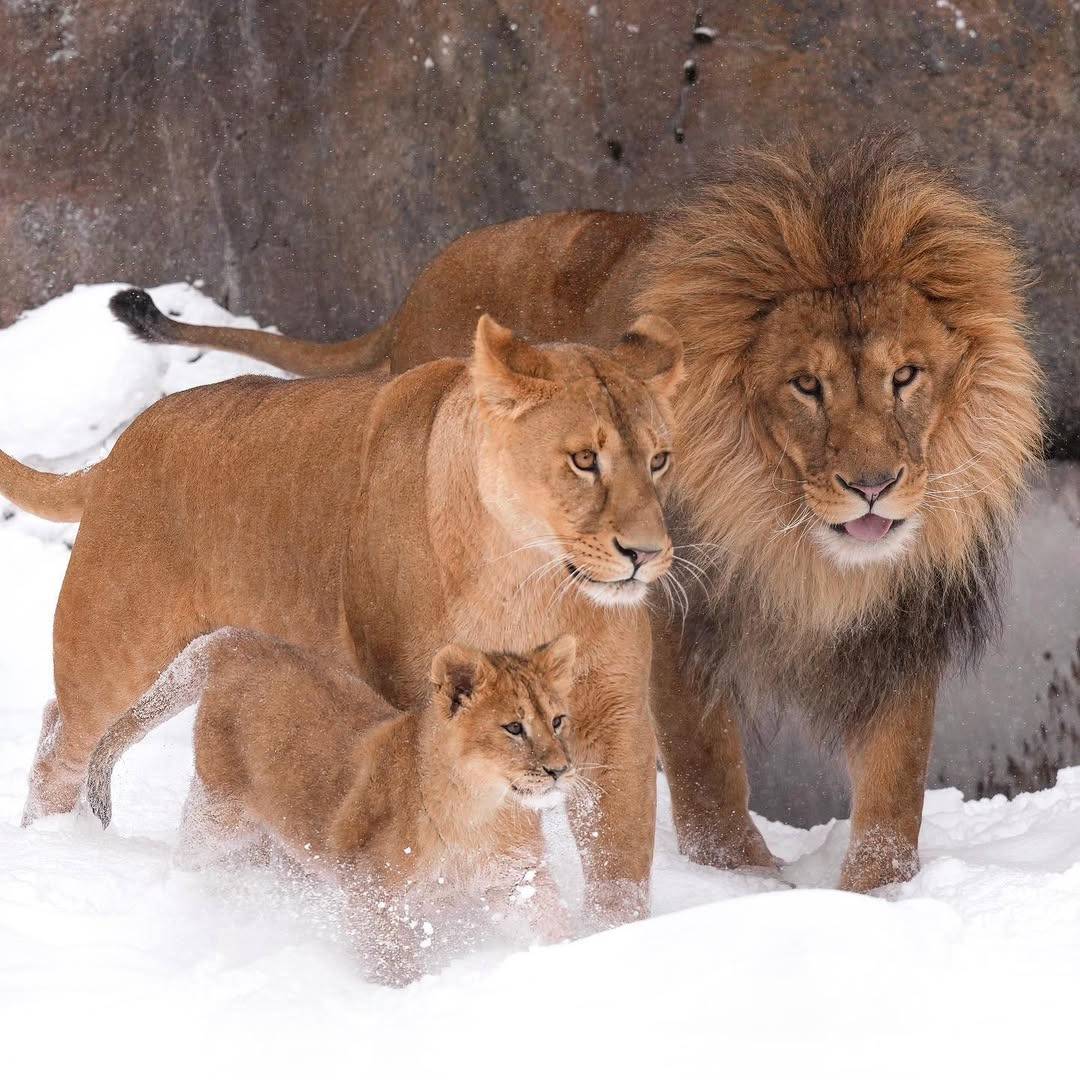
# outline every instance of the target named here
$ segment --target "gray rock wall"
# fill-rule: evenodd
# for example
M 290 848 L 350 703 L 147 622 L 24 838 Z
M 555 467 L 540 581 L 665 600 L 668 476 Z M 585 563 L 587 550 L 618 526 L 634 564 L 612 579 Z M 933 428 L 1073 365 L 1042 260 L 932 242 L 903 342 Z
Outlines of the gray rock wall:
M 1080 456 L 1080 380 L 1078 376 L 1080 237 L 1078 107 L 1078 6 L 1066 0 L 803 1 L 744 3 L 639 0 L 367 0 L 0 0 L 0 325 L 78 281 L 122 279 L 145 283 L 201 276 L 218 299 L 296 334 L 336 337 L 361 331 L 389 313 L 420 266 L 449 239 L 470 228 L 521 214 L 570 206 L 645 208 L 664 204 L 735 144 L 798 129 L 827 140 L 852 137 L 868 125 L 897 124 L 912 128 L 935 158 L 955 167 L 1015 225 L 1040 275 L 1031 293 L 1040 352 L 1052 373 L 1057 450 Z

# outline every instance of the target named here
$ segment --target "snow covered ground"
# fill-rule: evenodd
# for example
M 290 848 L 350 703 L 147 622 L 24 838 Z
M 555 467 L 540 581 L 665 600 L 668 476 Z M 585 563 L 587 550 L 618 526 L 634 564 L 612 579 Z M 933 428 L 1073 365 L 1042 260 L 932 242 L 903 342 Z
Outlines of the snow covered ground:
M 691 866 L 677 854 L 665 795 L 658 835 L 651 920 L 556 947 L 523 949 L 496 940 L 402 992 L 363 982 L 334 930 L 330 899 L 272 869 L 195 874 L 172 867 L 179 809 L 191 770 L 189 720 L 160 728 L 118 768 L 114 828 L 65 816 L 17 827 L 42 704 L 50 694 L 50 625 L 72 531 L 15 514 L 0 529 L 0 1058 L 6 1076 L 291 1075 L 495 1076 L 746 1075 L 757 1077 L 938 1077 L 979 1074 L 1078 1075 L 1080 1051 L 1074 1028 L 1080 955 L 1080 769 L 1063 770 L 1054 789 L 1005 801 L 964 802 L 953 789 L 928 793 L 922 841 L 924 871 L 888 897 L 857 897 L 833 891 L 848 831 L 843 821 L 804 830 L 761 821 L 771 848 L 787 862 L 782 882 Z M 71 468 L 100 455 L 127 418 L 163 393 L 262 366 L 192 350 L 137 345 L 109 321 L 103 305 L 115 285 L 78 289 L 0 333 L 0 446 L 36 464 Z M 187 285 L 154 290 L 159 303 L 189 320 L 237 321 Z M 552 842 L 566 844 L 555 820 Z

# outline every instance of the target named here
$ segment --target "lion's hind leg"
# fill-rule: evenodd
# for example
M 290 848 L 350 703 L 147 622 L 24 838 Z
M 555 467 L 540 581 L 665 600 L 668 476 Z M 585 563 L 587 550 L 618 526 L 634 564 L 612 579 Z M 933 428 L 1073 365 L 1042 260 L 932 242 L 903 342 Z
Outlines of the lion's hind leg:
M 76 804 L 81 790 L 82 775 L 79 770 L 66 768 L 55 750 L 64 724 L 57 700 L 53 698 L 46 703 L 43 712 L 41 729 L 29 777 L 28 792 L 21 822 L 23 828 L 45 815 L 70 811 Z
M 179 841 L 174 860 L 178 867 L 185 870 L 198 870 L 217 865 L 230 865 L 239 862 L 264 862 L 269 854 L 269 841 L 264 831 L 245 814 L 243 806 L 236 798 L 210 791 L 197 775 L 193 780 L 183 807 Z

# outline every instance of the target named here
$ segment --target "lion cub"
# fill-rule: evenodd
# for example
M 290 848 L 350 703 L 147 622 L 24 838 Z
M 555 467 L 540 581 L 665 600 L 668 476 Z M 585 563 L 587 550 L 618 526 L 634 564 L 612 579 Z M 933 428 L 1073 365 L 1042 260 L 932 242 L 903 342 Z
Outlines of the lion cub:
M 352 929 L 375 977 L 398 984 L 417 976 L 420 950 L 431 943 L 430 913 L 454 895 L 498 907 L 526 901 L 530 920 L 545 939 L 560 936 L 560 903 L 544 867 L 539 808 L 557 804 L 575 780 L 564 741 L 569 724 L 564 703 L 571 689 L 576 644 L 568 634 L 523 656 L 450 645 L 438 651 L 431 665 L 432 697 L 422 711 L 398 713 L 356 676 L 305 650 L 259 632 L 228 628 L 197 639 L 165 671 L 152 689 L 105 733 L 91 760 L 85 798 L 105 825 L 111 818 L 110 773 L 124 750 L 201 696 L 194 730 L 195 780 L 185 805 L 181 853 L 232 852 L 271 839 L 306 868 L 344 887 Z

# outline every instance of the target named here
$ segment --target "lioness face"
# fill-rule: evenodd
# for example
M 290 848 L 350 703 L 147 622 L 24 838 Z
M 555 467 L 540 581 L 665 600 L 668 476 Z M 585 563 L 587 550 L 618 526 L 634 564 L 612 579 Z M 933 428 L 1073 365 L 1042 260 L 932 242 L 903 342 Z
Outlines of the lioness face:
M 565 740 L 570 728 L 566 700 L 571 689 L 576 648 L 574 637 L 566 635 L 524 656 L 482 653 L 456 644 L 439 651 L 433 662 L 432 678 L 446 714 L 444 736 L 450 743 L 458 771 L 468 776 L 477 790 L 508 794 L 530 809 L 548 808 L 561 802 L 575 777 Z
M 631 605 L 643 601 L 650 585 L 669 571 L 674 556 L 664 519 L 663 502 L 671 483 L 673 467 L 672 418 L 668 401 L 681 375 L 681 346 L 671 327 L 661 319 L 641 319 L 616 350 L 608 352 L 580 345 L 528 346 L 489 320 L 480 322 L 473 372 L 487 432 L 481 488 L 489 510 L 499 518 L 517 543 L 546 554 L 568 584 L 601 605 Z
M 960 356 L 960 348 L 931 310 L 930 304 L 910 287 L 898 284 L 856 286 L 844 293 L 800 294 L 782 303 L 768 318 L 746 373 L 756 418 L 778 463 L 775 484 L 790 496 L 791 521 L 808 514 L 813 519 L 812 533 L 820 548 L 841 565 L 857 565 L 900 557 L 916 536 L 927 488 L 926 450 Z

